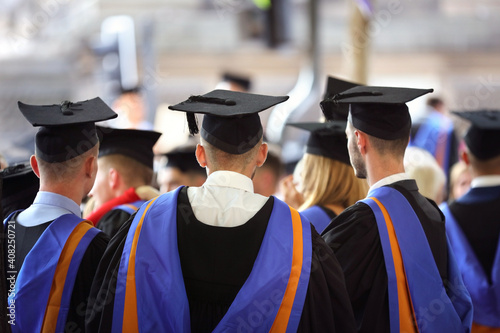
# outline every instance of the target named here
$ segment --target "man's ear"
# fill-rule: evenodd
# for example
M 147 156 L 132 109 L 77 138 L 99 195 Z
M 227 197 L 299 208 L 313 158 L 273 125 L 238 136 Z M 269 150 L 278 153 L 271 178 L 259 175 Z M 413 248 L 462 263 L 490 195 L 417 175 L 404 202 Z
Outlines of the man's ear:
M 30 160 L 30 164 L 34 172 L 39 179 L 40 177 L 40 173 L 38 163 L 36 158 L 35 155 L 31 155 Z
M 207 166 L 207 162 L 205 149 L 201 144 L 197 144 L 195 154 L 197 160 L 200 166 L 204 168 Z
M 113 190 L 117 189 L 119 187 L 121 180 L 121 176 L 120 174 L 115 168 L 111 167 L 108 171 L 108 181 L 109 187 Z
M 366 133 L 360 132 L 362 131 L 355 130 L 354 133 L 356 137 L 356 144 L 360 153 L 363 155 L 367 154 L 366 153 L 367 139 L 367 137 Z
M 468 167 L 470 164 L 470 160 L 469 155 L 466 150 L 462 151 L 460 158 L 461 156 L 461 158 Z
M 88 178 L 92 178 L 97 172 L 97 165 L 96 161 L 97 157 L 93 156 L 89 156 L 85 161 L 84 168 L 85 166 L 85 174 Z
M 268 146 L 266 142 L 262 143 L 257 154 L 257 158 L 256 163 L 258 167 L 261 167 L 265 162 L 267 158 L 268 150 Z

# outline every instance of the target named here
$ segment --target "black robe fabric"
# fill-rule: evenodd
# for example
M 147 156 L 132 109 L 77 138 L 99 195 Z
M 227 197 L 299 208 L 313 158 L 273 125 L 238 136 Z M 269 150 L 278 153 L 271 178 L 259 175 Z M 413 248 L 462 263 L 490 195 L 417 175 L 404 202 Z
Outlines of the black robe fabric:
M 111 238 L 115 236 L 115 235 L 125 222 L 130 218 L 131 214 L 121 209 L 112 209 L 104 215 L 102 217 L 97 224 L 96 227 L 102 231 Z
M 328 208 L 323 206 L 319 206 L 328 216 L 329 217 L 332 219 L 333 219 L 338 215 L 335 212 Z
M 486 274 L 489 278 L 489 282 L 492 283 L 491 275 L 495 256 L 499 245 L 500 227 L 499 219 L 500 213 L 500 187 L 495 188 L 473 188 L 462 198 L 450 204 L 449 208 L 472 248 L 475 254 L 482 266 Z M 490 195 L 483 195 L 484 191 L 491 191 Z
M 272 209 L 274 197 L 270 198 L 262 209 L 251 219 L 243 225 L 233 228 L 224 228 L 205 225 L 195 218 L 187 197 L 187 187 L 179 193 L 177 212 L 177 232 L 179 253 L 190 309 L 192 332 L 211 332 L 222 318 L 251 271 L 262 241 Z M 311 225 L 312 237 L 312 262 L 310 279 L 298 332 L 355 332 L 354 320 L 345 286 L 342 271 L 333 253 Z M 110 332 L 113 317 L 114 293 L 120 260 L 127 234 L 133 219 L 133 216 L 119 231 L 111 241 L 100 265 L 92 287 L 91 296 L 87 310 L 87 332 Z
M 359 202 L 348 208 L 334 219 L 321 235 L 334 252 L 343 269 L 347 288 L 351 302 L 359 332 L 390 332 L 388 293 L 388 279 L 376 219 L 369 205 Z M 418 188 L 414 180 L 405 180 L 388 185 L 403 194 L 413 208 L 421 223 L 443 281 L 447 281 L 447 246 L 444 221 L 444 216 L 434 202 L 424 197 L 418 192 Z
M 78 270 L 71 298 L 65 329 L 66 332 L 84 332 L 85 326 L 85 312 L 90 291 L 93 279 L 100 260 L 106 249 L 109 239 L 104 233 L 100 232 L 93 239 L 85 252 Z M 26 257 L 46 229 L 52 221 L 33 227 L 25 227 L 15 222 L 15 228 L 16 252 L 15 271 L 19 272 Z M 16 218 L 18 213 L 15 214 L 12 219 Z M 3 269 L 7 272 L 7 266 Z M 7 253 L 5 247 L 3 252 Z M 8 260 L 5 256 L 4 261 Z

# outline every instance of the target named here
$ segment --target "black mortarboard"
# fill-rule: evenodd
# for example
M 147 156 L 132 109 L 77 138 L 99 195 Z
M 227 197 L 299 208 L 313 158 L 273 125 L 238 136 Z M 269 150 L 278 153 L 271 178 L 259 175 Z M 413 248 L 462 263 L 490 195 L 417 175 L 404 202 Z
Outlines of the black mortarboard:
M 133 159 L 152 169 L 154 157 L 153 147 L 161 135 L 159 132 L 133 129 L 119 129 L 96 126 L 101 138 L 101 142 L 99 150 L 99 157 L 115 154 L 123 155 Z
M 4 217 L 6 217 L 12 212 L 21 209 L 26 209 L 32 204 L 39 189 L 39 179 L 33 171 L 29 163 L 20 163 L 6 168 L 0 172 L 0 177 L 3 181 L 2 189 L 1 204 L 3 211 Z
M 393 87 L 358 86 L 333 96 L 330 100 L 335 103 L 344 104 L 350 104 L 349 109 L 352 123 L 354 127 L 368 134 L 381 139 L 390 140 L 398 139 L 408 135 L 411 127 L 411 118 L 407 107 L 405 103 L 425 94 L 432 92 L 434 89 L 420 89 Z
M 347 121 L 348 114 L 349 110 L 349 104 L 343 104 L 335 103 L 330 99 L 334 96 L 349 89 L 361 85 L 355 83 L 338 79 L 334 77 L 328 76 L 326 89 L 323 97 L 323 101 L 319 104 L 325 116 L 328 121 L 334 120 Z
M 36 155 L 46 162 L 53 163 L 66 161 L 82 154 L 94 147 L 98 140 L 94 123 L 97 122 L 117 117 L 117 114 L 98 97 L 90 100 L 73 103 L 66 101 L 60 104 L 48 105 L 29 105 L 18 101 L 18 107 L 26 119 L 35 127 L 39 126 L 40 128 L 36 135 Z
M 307 143 L 306 152 L 310 154 L 326 157 L 350 165 L 350 161 L 347 146 L 347 140 L 345 132 L 346 125 L 346 121 L 332 121 L 324 123 L 318 122 L 296 123 L 288 123 L 287 125 L 292 126 L 309 131 L 311 133 Z
M 202 125 L 201 132 L 201 137 L 209 143 L 221 150 L 231 154 L 242 154 L 253 148 L 259 141 L 263 134 L 263 130 L 258 113 L 270 107 L 288 100 L 288 96 L 278 96 L 278 97 L 222 90 L 215 90 L 202 96 L 192 96 L 187 100 L 176 105 L 169 106 L 169 109 L 186 112 L 187 116 L 190 133 L 194 134 L 198 133 L 198 127 L 195 118 L 196 113 L 205 114 Z
M 465 143 L 471 152 L 479 159 L 486 160 L 500 155 L 500 111 L 486 110 L 481 110 L 477 111 L 470 111 L 454 112 L 452 113 L 470 121 L 471 125 L 464 138 Z
M 242 87 L 246 91 L 250 90 L 251 86 L 251 82 L 249 78 L 244 76 L 233 73 L 229 73 L 227 72 L 225 73 L 224 73 L 222 78 L 224 82 L 225 81 L 232 82 Z
M 166 167 L 170 167 L 177 168 L 182 172 L 192 171 L 196 171 L 202 173 L 206 173 L 205 169 L 200 166 L 196 158 L 195 154 L 196 146 L 186 146 L 177 148 L 169 152 L 164 154 L 167 158 Z

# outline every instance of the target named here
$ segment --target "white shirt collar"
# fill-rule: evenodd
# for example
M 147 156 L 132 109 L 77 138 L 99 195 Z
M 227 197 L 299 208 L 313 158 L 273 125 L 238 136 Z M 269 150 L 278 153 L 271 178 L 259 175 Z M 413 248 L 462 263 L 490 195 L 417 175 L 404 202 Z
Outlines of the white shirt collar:
M 51 192 L 39 191 L 36 196 L 34 200 L 33 205 L 44 205 L 55 206 L 67 210 L 77 216 L 81 216 L 80 206 L 77 203 L 65 196 Z
M 254 193 L 254 189 L 252 180 L 246 176 L 236 172 L 228 171 L 215 171 L 208 176 L 203 186 L 210 186 L 227 187 L 239 189 L 252 193 Z
M 482 176 L 479 176 L 473 179 L 471 183 L 471 187 L 473 188 L 480 187 L 485 187 L 500 186 L 500 175 L 486 175 Z
M 368 196 L 370 196 L 370 192 L 380 187 L 394 183 L 402 180 L 406 180 L 411 179 L 405 174 L 407 173 L 397 173 L 384 178 L 378 181 L 370 187 L 368 192 Z

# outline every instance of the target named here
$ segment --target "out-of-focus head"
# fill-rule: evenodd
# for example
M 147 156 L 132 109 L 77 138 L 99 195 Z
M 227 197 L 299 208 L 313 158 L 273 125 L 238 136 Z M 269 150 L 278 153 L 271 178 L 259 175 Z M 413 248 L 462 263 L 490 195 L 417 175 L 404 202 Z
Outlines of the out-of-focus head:
M 453 165 L 450 172 L 449 191 L 449 195 L 448 200 L 451 201 L 459 198 L 463 195 L 470 189 L 470 185 L 472 180 L 472 175 L 467 165 L 464 161 L 459 161 Z
M 494 110 L 480 110 L 476 111 L 470 111 L 452 112 L 456 115 L 470 121 L 471 125 L 465 135 L 464 140 L 469 151 L 479 160 L 488 160 L 500 156 L 500 111 Z
M 195 152 L 196 148 L 193 144 L 188 146 L 180 147 L 163 155 L 167 158 L 165 165 L 158 170 L 158 184 L 160 188 L 160 192 L 165 193 L 175 189 L 181 185 L 188 186 L 201 186 L 206 179 L 206 170 L 200 166 L 196 159 Z
M 446 175 L 437 162 L 432 154 L 425 150 L 417 147 L 408 147 L 406 150 L 404 160 L 405 171 L 409 177 L 416 180 L 419 191 L 422 195 L 433 200 L 438 204 L 442 202 L 444 198 L 446 182 Z
M 240 74 L 226 72 L 223 73 L 221 82 L 217 85 L 216 89 L 228 90 L 242 92 L 249 92 L 251 89 L 251 80 L 248 76 Z
M 153 147 L 161 135 L 161 133 L 151 131 L 128 129 L 118 129 L 102 127 L 98 127 L 98 131 L 101 137 L 101 142 L 98 163 L 99 168 L 94 186 L 90 194 L 94 199 L 96 207 L 99 207 L 119 194 L 130 187 L 137 187 L 143 185 L 151 185 L 153 174 L 153 162 L 154 158 Z

